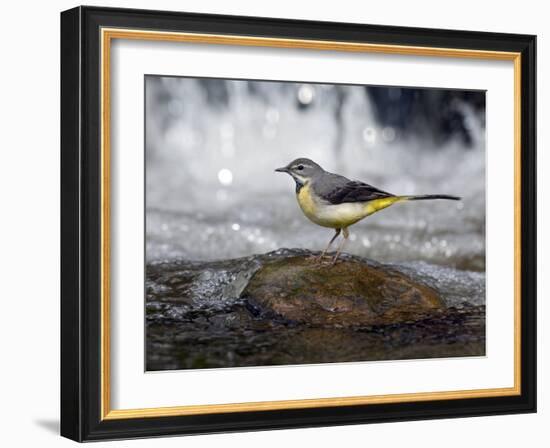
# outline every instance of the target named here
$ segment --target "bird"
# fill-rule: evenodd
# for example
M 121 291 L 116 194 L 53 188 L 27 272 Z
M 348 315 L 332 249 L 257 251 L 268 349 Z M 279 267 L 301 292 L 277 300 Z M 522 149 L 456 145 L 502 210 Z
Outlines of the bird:
M 337 237 L 342 233 L 343 237 L 332 260 L 332 266 L 336 263 L 349 236 L 348 228 L 359 221 L 396 203 L 407 201 L 443 199 L 458 201 L 461 197 L 444 194 L 402 195 L 394 195 L 363 182 L 349 179 L 343 176 L 326 171 L 317 163 L 307 158 L 297 158 L 284 167 L 275 169 L 275 171 L 289 174 L 295 180 L 297 201 L 304 215 L 314 223 L 320 226 L 334 229 L 335 233 L 322 253 L 314 259 L 321 262 Z

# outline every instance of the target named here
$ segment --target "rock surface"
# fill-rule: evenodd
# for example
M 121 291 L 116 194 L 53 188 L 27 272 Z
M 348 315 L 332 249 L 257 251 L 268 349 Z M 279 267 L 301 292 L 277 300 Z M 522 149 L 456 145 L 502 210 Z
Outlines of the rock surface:
M 288 320 L 314 326 L 330 326 L 343 327 L 393 324 L 414 321 L 428 317 L 445 308 L 444 302 L 434 289 L 414 281 L 409 277 L 386 266 L 368 263 L 362 260 L 348 257 L 331 266 L 327 261 L 322 264 L 315 263 L 311 257 L 303 256 L 286 257 L 270 260 L 256 271 L 242 292 L 240 297 L 247 300 L 256 310 L 258 314 L 279 316 Z

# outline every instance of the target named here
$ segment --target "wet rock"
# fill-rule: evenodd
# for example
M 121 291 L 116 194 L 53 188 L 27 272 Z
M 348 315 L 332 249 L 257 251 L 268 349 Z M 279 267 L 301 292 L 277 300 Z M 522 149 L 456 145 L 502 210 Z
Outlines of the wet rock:
M 348 257 L 340 261 L 335 265 L 325 264 L 316 264 L 311 257 L 303 256 L 278 257 L 268 261 L 256 271 L 241 294 L 241 298 L 246 300 L 264 315 L 273 315 L 292 321 L 314 326 L 327 326 L 344 327 L 374 325 L 383 325 L 416 321 L 436 314 L 446 306 L 437 291 L 391 268 L 353 257 Z

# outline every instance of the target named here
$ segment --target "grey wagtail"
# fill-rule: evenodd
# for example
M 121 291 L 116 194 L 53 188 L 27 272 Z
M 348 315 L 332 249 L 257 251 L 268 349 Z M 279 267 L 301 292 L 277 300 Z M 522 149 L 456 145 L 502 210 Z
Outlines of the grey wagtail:
M 299 206 L 308 219 L 321 226 L 335 229 L 335 234 L 317 260 L 321 261 L 332 244 L 342 231 L 343 238 L 339 245 L 336 253 L 332 260 L 332 264 L 335 264 L 349 235 L 348 227 L 376 212 L 386 208 L 398 202 L 420 200 L 442 199 L 453 200 L 460 200 L 459 197 L 441 194 L 431 195 L 419 195 L 397 196 L 381 190 L 363 182 L 350 180 L 346 177 L 328 172 L 312 160 L 305 158 L 298 158 L 284 167 L 276 169 L 275 171 L 290 174 L 296 183 L 296 195 Z

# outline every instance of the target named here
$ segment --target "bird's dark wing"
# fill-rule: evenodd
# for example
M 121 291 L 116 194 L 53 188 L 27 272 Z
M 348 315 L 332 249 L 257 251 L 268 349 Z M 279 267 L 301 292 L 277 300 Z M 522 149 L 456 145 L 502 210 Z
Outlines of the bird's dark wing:
M 394 196 L 395 195 L 383 191 L 363 182 L 349 180 L 347 182 L 337 186 L 330 190 L 327 189 L 322 195 L 323 199 L 333 204 L 360 202 L 365 202 Z

